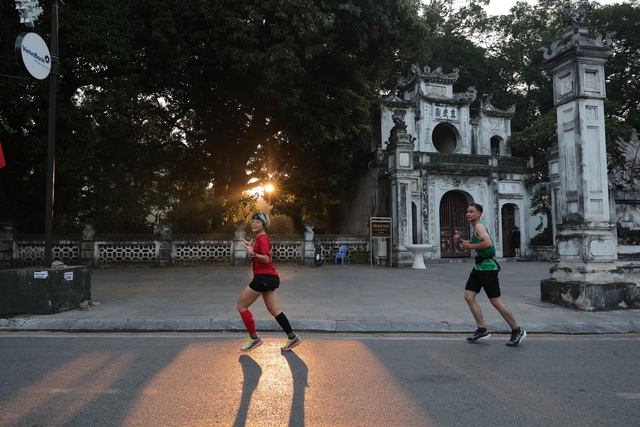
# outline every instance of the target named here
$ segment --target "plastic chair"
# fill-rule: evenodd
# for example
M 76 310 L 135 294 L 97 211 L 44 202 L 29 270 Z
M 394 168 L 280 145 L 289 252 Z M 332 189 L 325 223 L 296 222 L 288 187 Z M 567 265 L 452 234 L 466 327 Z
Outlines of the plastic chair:
M 339 251 L 336 253 L 334 261 L 334 265 L 337 264 L 338 259 L 341 259 L 343 267 L 345 264 L 345 259 L 346 261 L 348 249 L 346 245 L 342 245 L 341 247 L 340 245 Z

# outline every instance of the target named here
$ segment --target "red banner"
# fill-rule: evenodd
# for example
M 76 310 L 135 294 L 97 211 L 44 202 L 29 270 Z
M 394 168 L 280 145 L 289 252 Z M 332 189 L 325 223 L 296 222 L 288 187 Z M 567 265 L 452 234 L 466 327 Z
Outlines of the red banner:
M 0 168 L 4 168 L 2 167 L 6 166 L 6 162 L 4 156 L 1 144 L 0 142 Z

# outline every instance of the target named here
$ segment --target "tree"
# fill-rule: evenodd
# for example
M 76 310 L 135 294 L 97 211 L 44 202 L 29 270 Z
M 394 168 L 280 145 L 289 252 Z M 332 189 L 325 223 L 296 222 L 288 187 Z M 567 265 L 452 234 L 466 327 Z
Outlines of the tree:
M 194 230 L 194 224 L 216 225 L 243 203 L 243 191 L 274 176 L 281 178 L 292 195 L 298 196 L 297 206 L 310 208 L 309 200 L 323 201 L 314 209 L 320 211 L 339 198 L 340 185 L 357 153 L 364 152 L 380 85 L 422 51 L 415 43 L 422 39 L 415 0 L 391 0 L 375 3 L 279 0 L 244 2 L 198 0 L 194 2 L 157 1 L 121 2 L 68 0 L 60 9 L 60 45 L 63 75 L 59 78 L 55 229 L 72 228 L 80 221 L 94 218 L 100 231 L 140 231 L 146 228 L 150 211 L 170 218 L 178 230 Z M 29 175 L 29 164 L 44 164 L 40 144 L 17 141 L 9 143 L 41 157 L 20 165 L 16 164 L 9 177 L 22 185 L 6 192 L 12 208 L 2 212 L 3 217 L 17 217 L 33 210 L 33 201 L 41 196 L 42 170 Z M 24 129 L 23 141 L 46 136 L 44 125 L 34 130 L 19 122 L 16 129 Z M 21 229 L 39 230 L 38 221 L 21 222 Z M 409 56 L 401 51 L 402 43 L 416 47 Z M 37 120 L 25 118 L 24 123 L 43 123 L 42 110 Z M 16 86 L 9 83 L 1 99 Z M 16 204 L 16 194 L 23 194 L 25 199 Z
M 500 17 L 498 28 L 502 29 L 500 35 L 490 48 L 499 64 L 499 74 L 506 77 L 502 81 L 510 81 L 506 87 L 516 103 L 518 113 L 514 119 L 513 128 L 514 132 L 509 141 L 515 155 L 533 156 L 536 167 L 535 179 L 545 179 L 547 175 L 547 150 L 556 133 L 555 118 L 551 81 L 543 70 L 543 57 L 537 49 L 542 46 L 547 47 L 563 33 L 564 29 L 559 19 L 559 12 L 563 6 L 563 2 L 554 0 L 543 0 L 533 7 L 520 2 L 511 10 L 511 14 Z M 640 21 L 640 8 L 631 4 L 606 6 L 605 8 L 594 7 L 590 20 L 590 31 L 604 33 L 621 28 L 620 36 L 615 39 L 613 45 L 616 55 L 605 67 L 607 78 L 607 93 L 605 125 L 607 130 L 607 145 L 609 153 L 615 153 L 615 140 L 619 137 L 629 138 L 630 128 L 635 126 L 637 106 L 635 69 L 626 65 L 637 63 L 640 44 L 631 23 Z
M 539 47 L 548 46 L 558 37 L 561 0 L 540 0 L 536 6 L 518 2 L 508 16 L 488 17 L 480 7 L 487 0 L 470 0 L 456 10 L 454 0 L 435 0 L 423 4 L 417 0 L 384 0 L 373 2 L 298 0 L 231 1 L 221 0 L 116 2 L 68 0 L 60 6 L 60 41 L 61 73 L 58 86 L 55 231 L 74 230 L 83 221 L 93 218 L 99 231 L 148 231 L 150 214 L 172 221 L 177 231 L 205 231 L 242 216 L 250 204 L 246 191 L 267 181 L 277 180 L 279 192 L 274 194 L 275 210 L 301 220 L 303 216 L 326 218 L 341 200 L 342 189 L 370 153 L 370 137 L 380 95 L 393 89 L 399 76 L 406 74 L 412 64 L 461 69 L 459 86 L 476 86 L 480 94 L 492 94 L 496 105 L 516 105 L 512 142 L 514 153 L 541 157 L 554 131 L 548 126 L 553 108 L 550 79 L 544 72 Z M 13 41 L 21 29 L 15 10 L 6 3 L 0 13 L 0 108 L 3 119 L 0 136 L 9 166 L 0 170 L 0 219 L 19 219 L 20 231 L 42 231 L 46 188 L 47 83 L 22 77 L 13 58 Z M 608 141 L 628 137 L 630 128 L 638 125 L 637 77 L 638 41 L 633 23 L 639 21 L 637 0 L 593 10 L 595 29 L 621 31 L 615 40 L 616 57 L 608 64 Z M 35 29 L 46 34 L 47 9 Z
M 640 91 L 640 35 L 638 30 L 640 21 L 640 3 L 636 0 L 632 0 L 627 3 L 607 6 L 595 9 L 591 18 L 591 24 L 594 32 L 599 32 L 603 34 L 614 32 L 612 45 L 615 55 L 605 66 L 607 78 L 607 107 L 608 115 L 627 125 L 627 129 L 621 129 L 622 134 L 632 128 L 640 129 L 640 99 L 638 95 Z M 608 133 L 606 142 L 615 141 L 613 135 Z

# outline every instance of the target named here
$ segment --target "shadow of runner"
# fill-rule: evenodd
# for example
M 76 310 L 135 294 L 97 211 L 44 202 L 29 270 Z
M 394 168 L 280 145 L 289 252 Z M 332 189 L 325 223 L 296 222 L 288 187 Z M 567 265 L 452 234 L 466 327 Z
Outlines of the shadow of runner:
M 308 368 L 304 361 L 296 354 L 292 351 L 283 352 L 283 355 L 289 364 L 293 380 L 293 395 L 289 421 L 289 426 L 294 427 L 305 426 L 305 408 L 306 390 L 308 383 Z
M 246 426 L 248 410 L 249 409 L 253 394 L 257 387 L 262 374 L 262 370 L 258 363 L 253 360 L 249 355 L 242 355 L 238 358 L 242 368 L 244 378 L 241 398 L 240 403 L 234 424 L 234 427 Z

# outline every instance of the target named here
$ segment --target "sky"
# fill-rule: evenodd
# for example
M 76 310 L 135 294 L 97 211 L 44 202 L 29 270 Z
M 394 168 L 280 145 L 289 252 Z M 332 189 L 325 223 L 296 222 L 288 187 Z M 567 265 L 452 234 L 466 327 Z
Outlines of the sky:
M 487 8 L 487 12 L 491 15 L 507 14 L 509 10 L 513 7 L 518 0 L 496 0 L 492 0 Z M 628 3 L 627 1 L 621 0 L 595 0 L 602 5 L 618 4 L 623 3 Z M 530 4 L 537 4 L 537 0 L 519 0 L 520 1 L 525 1 Z

